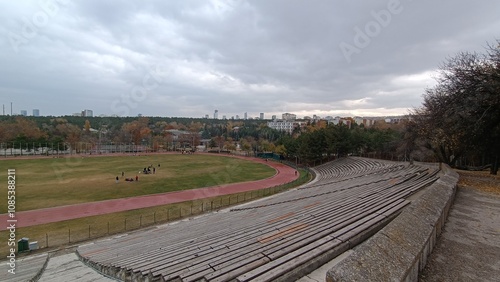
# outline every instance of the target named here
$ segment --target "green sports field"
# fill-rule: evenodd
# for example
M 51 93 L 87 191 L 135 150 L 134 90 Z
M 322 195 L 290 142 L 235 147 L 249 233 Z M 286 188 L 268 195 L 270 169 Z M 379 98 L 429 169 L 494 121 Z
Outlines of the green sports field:
M 4 182 L 0 187 L 0 195 L 7 195 L 7 169 L 15 169 L 16 179 L 16 211 L 21 211 L 88 202 L 160 193 L 254 180 L 267 178 L 275 174 L 275 170 L 263 164 L 253 162 L 246 160 L 214 155 L 205 155 L 159 154 L 144 156 L 113 156 L 28 159 L 0 160 L 0 181 Z M 149 166 L 156 168 L 155 174 L 143 175 L 142 170 Z M 134 178 L 138 175 L 139 181 L 126 182 L 125 178 Z M 7 211 L 6 205 L 0 205 L 0 214 Z M 114 179 L 119 176 L 119 183 Z

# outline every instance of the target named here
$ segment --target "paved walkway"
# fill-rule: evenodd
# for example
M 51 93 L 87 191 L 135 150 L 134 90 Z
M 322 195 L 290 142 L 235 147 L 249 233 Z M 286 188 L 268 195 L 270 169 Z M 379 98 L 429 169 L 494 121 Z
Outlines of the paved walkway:
M 128 198 L 117 199 L 64 206 L 19 212 L 16 212 L 17 228 L 37 225 L 85 217 L 105 214 L 150 207 L 175 203 L 206 198 L 268 188 L 290 182 L 298 178 L 295 174 L 295 169 L 281 163 L 254 158 L 243 158 L 268 165 L 276 169 L 276 174 L 269 178 L 261 180 L 238 183 L 188 190 Z M 0 228 L 6 229 L 7 225 L 7 213 L 0 215 Z
M 500 196 L 474 189 L 459 187 L 454 203 L 451 209 L 443 231 L 433 251 L 423 272 L 420 276 L 420 281 L 428 282 L 433 281 L 500 281 Z
M 90 282 L 111 282 L 116 280 L 104 276 L 86 265 L 81 261 L 79 259 L 75 253 L 70 253 L 50 258 L 46 267 L 38 282 L 56 282 L 67 281 Z

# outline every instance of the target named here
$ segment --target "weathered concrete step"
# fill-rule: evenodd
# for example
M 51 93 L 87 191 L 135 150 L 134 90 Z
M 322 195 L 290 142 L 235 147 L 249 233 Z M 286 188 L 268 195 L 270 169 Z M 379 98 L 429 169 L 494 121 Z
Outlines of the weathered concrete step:
M 66 254 L 49 258 L 46 268 L 38 281 L 43 282 L 56 282 L 67 281 L 90 282 L 105 282 L 116 281 L 116 280 L 104 276 L 80 261 L 75 253 L 69 253 L 71 254 Z

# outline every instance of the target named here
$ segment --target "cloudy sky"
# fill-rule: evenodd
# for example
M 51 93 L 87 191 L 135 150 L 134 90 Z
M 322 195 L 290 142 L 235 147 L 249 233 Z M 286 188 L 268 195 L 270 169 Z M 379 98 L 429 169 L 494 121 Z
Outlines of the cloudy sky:
M 67 115 L 90 108 L 97 115 L 135 116 L 139 113 L 148 116 L 168 116 L 201 117 L 219 110 L 219 117 L 243 116 L 246 111 L 251 118 L 264 111 L 266 119 L 287 111 L 299 115 L 342 116 L 349 115 L 374 116 L 406 114 L 410 108 L 421 106 L 423 89 L 434 86 L 435 71 L 446 58 L 462 51 L 484 52 L 486 45 L 500 38 L 500 1 L 416 1 L 406 0 L 356 1 L 349 0 L 313 1 L 268 0 L 250 1 L 239 0 L 187 1 L 70 1 L 43 0 L 39 1 L 0 1 L 0 103 L 5 105 L 5 113 L 10 115 L 10 103 L 13 102 L 13 114 L 38 108 L 42 115 Z

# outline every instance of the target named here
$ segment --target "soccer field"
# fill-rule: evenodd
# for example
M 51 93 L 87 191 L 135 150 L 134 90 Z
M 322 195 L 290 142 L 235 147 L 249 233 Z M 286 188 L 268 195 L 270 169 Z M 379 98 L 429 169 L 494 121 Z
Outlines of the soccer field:
M 141 156 L 123 156 L 52 158 L 0 160 L 0 170 L 5 183 L 7 183 L 7 169 L 15 169 L 16 179 L 16 211 L 22 211 L 88 202 L 168 192 L 262 179 L 275 175 L 275 170 L 268 166 L 242 159 L 213 155 L 195 154 L 191 155 L 175 154 L 158 154 Z M 143 174 L 143 169 L 150 166 L 156 170 L 154 174 Z M 0 185 L 0 195 L 7 195 L 7 185 Z M 5 205 L 0 205 L 0 213 L 4 213 L 8 210 Z M 138 176 L 139 181 L 127 182 L 125 178 L 134 178 Z M 115 183 L 118 175 L 119 181 Z

